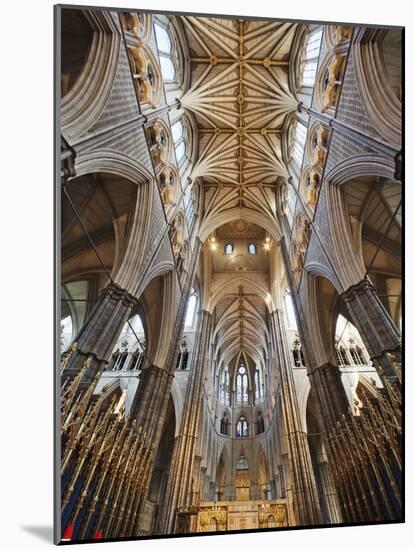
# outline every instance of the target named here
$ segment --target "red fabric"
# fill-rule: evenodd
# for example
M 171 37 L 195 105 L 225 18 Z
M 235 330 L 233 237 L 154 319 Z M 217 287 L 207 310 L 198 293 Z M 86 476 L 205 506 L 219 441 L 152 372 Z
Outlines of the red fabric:
M 64 530 L 61 540 L 72 540 L 72 538 L 74 530 L 74 524 L 68 524 Z
M 95 540 L 104 538 L 103 537 L 103 531 L 101 530 L 97 530 L 99 531 L 96 531 L 93 538 Z

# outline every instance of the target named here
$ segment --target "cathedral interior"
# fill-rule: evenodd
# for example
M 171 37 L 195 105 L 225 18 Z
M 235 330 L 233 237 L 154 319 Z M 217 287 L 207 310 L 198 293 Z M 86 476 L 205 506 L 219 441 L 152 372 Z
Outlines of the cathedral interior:
M 147 13 L 60 7 L 58 19 L 61 39 L 60 65 L 61 329 L 57 335 L 61 385 L 59 542 L 324 525 L 402 521 L 402 377 L 401 332 L 402 304 L 402 142 L 402 29 Z

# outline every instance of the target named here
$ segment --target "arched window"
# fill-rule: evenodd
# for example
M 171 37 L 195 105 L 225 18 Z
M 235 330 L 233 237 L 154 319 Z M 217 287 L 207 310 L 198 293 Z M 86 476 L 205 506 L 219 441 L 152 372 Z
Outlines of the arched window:
M 123 370 L 123 368 L 126 362 L 128 356 L 128 352 L 117 352 L 112 355 L 110 366 L 111 371 L 112 370 L 117 371 Z
M 176 369 L 179 370 L 187 370 L 189 356 L 189 352 L 187 348 L 187 340 L 185 339 L 184 338 L 181 344 L 179 353 L 177 357 L 176 365 Z
M 184 128 L 183 123 L 179 120 L 173 124 L 171 128 L 173 140 L 175 148 L 176 159 L 179 165 L 185 156 L 186 150 L 186 145 L 184 139 Z
M 225 246 L 225 254 L 227 254 L 228 255 L 233 253 L 234 249 L 234 247 L 232 243 L 227 243 Z
M 257 401 L 259 398 L 259 372 L 257 368 L 255 371 L 254 383 L 255 381 L 255 397 Z
M 144 328 L 140 317 L 137 313 L 125 323 L 117 342 L 114 347 L 111 359 L 107 368 L 110 370 L 141 370 L 145 359 L 145 346 L 146 344 Z
M 176 147 L 176 155 L 177 161 L 180 165 L 180 163 L 184 157 L 186 148 L 184 141 L 181 141 Z
M 170 37 L 166 29 L 158 23 L 155 23 L 155 31 L 157 43 L 159 51 L 167 55 L 172 54 L 172 46 Z
M 179 120 L 173 124 L 171 128 L 173 141 L 176 145 L 179 141 L 179 140 L 183 138 L 183 132 L 184 130 L 182 122 Z
M 248 253 L 253 255 L 257 254 L 257 247 L 255 243 L 249 243 L 248 246 Z
M 242 363 L 238 369 L 237 377 L 236 382 L 236 399 L 238 403 L 248 403 L 248 379 L 246 367 Z
M 195 314 L 197 302 L 197 295 L 194 289 L 192 289 L 189 297 L 187 307 L 185 319 L 185 328 L 188 327 L 192 327 L 194 323 Z
M 363 351 L 359 346 L 356 346 L 356 353 L 359 358 L 361 364 L 366 364 L 366 360 L 364 356 Z
M 180 165 L 180 163 L 182 160 L 186 151 L 186 146 L 182 140 L 176 148 L 176 155 L 177 161 Z
M 181 370 L 187 370 L 188 360 L 189 356 L 189 352 L 187 350 L 182 352 L 182 356 L 181 367 L 180 365 Z
M 144 363 L 144 360 L 145 356 L 143 351 L 139 350 L 136 351 L 136 352 L 132 354 L 132 356 L 131 361 L 129 366 L 129 370 L 134 370 L 139 371 L 141 370 Z
M 322 28 L 317 28 L 309 34 L 302 59 L 301 70 L 301 85 L 304 86 L 313 87 L 314 85 L 317 68 L 322 36 Z
M 224 414 L 221 420 L 220 427 L 220 433 L 223 435 L 228 435 L 228 420 L 226 416 L 226 414 Z
M 237 470 L 248 470 L 248 464 L 246 459 L 244 456 L 240 456 L 237 466 Z
M 259 413 L 257 417 L 257 434 L 259 434 L 264 433 L 265 429 L 265 426 L 264 419 L 261 413 Z
M 255 398 L 257 402 L 262 401 L 263 397 L 263 389 L 262 374 L 260 370 L 261 369 L 256 368 L 255 373 L 254 379 L 255 385 Z
M 292 157 L 297 166 L 300 167 L 302 166 L 303 156 L 305 147 L 307 128 L 300 120 L 296 120 L 295 129 L 293 133 L 292 152 Z
M 293 350 L 294 363 L 296 367 L 305 367 L 305 362 L 303 353 L 301 345 L 301 342 L 297 339 L 295 339 L 293 345 L 294 345 Z
M 173 81 L 175 76 L 175 69 L 173 63 L 170 58 L 162 57 L 160 57 L 160 63 L 162 75 L 164 80 L 169 81 Z
M 363 363 L 362 359 L 362 355 L 358 353 L 356 347 L 350 347 L 349 351 L 354 365 L 359 365 Z
M 291 292 L 289 288 L 287 288 L 285 294 L 285 302 L 288 324 L 288 328 L 297 328 L 294 308 L 292 300 Z
M 186 350 L 179 352 L 178 357 L 177 355 L 176 368 L 178 370 L 187 370 L 189 354 L 190 353 Z
M 230 384 L 229 371 L 227 365 L 224 369 L 222 376 L 222 380 L 220 386 L 220 399 L 223 404 L 228 405 L 230 404 L 230 394 L 229 392 L 230 388 Z
M 164 81 L 172 81 L 175 79 L 176 71 L 174 63 L 172 57 L 173 52 L 172 43 L 169 34 L 165 28 L 156 22 L 154 26 L 155 30 L 156 38 L 158 48 L 161 71 Z
M 339 345 L 336 350 L 339 365 L 349 365 L 349 361 L 347 355 L 346 349 L 343 346 Z
M 244 416 L 241 416 L 237 424 L 236 431 L 236 437 L 247 437 L 248 435 L 248 425 L 246 420 Z

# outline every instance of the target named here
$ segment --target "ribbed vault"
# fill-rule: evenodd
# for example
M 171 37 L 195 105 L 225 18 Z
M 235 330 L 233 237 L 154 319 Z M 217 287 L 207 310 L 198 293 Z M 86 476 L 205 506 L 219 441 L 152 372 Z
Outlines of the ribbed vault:
M 266 308 L 260 297 L 249 292 L 249 290 L 239 285 L 238 294 L 227 294 L 216 308 L 216 322 L 212 334 L 215 347 L 214 358 L 219 369 L 224 364 L 228 364 L 234 356 L 243 353 L 251 357 L 255 363 L 264 367 L 268 354 L 268 348 L 269 334 L 266 322 Z
M 275 189 L 279 179 L 288 177 L 287 169 L 282 159 L 282 134 L 286 116 L 296 110 L 298 106 L 295 91 L 291 89 L 289 74 L 291 50 L 299 25 L 289 23 L 188 17 L 183 17 L 184 28 L 190 54 L 191 70 L 191 84 L 180 100 L 182 107 L 194 114 L 198 130 L 199 154 L 190 176 L 193 181 L 200 177 L 205 190 L 205 217 L 238 207 L 246 207 L 265 214 L 277 224 L 275 197 Z

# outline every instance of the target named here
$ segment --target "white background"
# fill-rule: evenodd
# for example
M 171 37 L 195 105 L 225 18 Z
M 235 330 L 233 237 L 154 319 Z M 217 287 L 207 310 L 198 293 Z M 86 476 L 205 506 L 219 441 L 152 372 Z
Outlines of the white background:
M 0 109 L 1 170 L 0 210 L 2 267 L 0 271 L 1 397 L 2 425 L 0 445 L 1 474 L 0 491 L 0 545 L 7 550 L 44 547 L 52 545 L 52 439 L 53 399 L 52 374 L 53 290 L 53 85 L 53 2 L 49 0 L 8 2 L 2 3 Z M 184 549 L 196 548 L 241 549 L 259 545 L 264 548 L 287 547 L 291 549 L 317 547 L 324 549 L 413 548 L 415 543 L 414 514 L 414 415 L 412 394 L 415 387 L 413 329 L 415 303 L 413 290 L 414 268 L 414 172 L 413 168 L 414 142 L 414 40 L 415 20 L 408 3 L 401 0 L 366 2 L 362 0 L 343 0 L 335 2 L 292 0 L 288 2 L 258 0 L 242 3 L 229 0 L 213 0 L 199 5 L 188 0 L 148 1 L 142 4 L 137 0 L 96 1 L 90 0 L 89 4 L 149 9 L 188 11 L 195 10 L 216 13 L 401 25 L 407 26 L 406 56 L 407 101 L 406 232 L 408 236 L 406 301 L 407 305 L 407 426 L 406 472 L 407 488 L 407 525 L 307 530 L 302 531 L 116 543 L 108 543 L 101 548 Z M 95 545 L 84 545 L 80 548 L 99 548 Z

